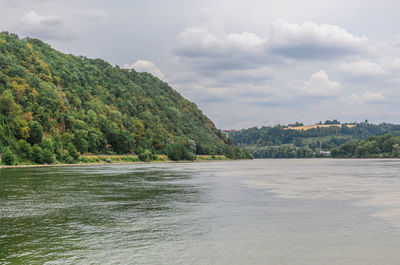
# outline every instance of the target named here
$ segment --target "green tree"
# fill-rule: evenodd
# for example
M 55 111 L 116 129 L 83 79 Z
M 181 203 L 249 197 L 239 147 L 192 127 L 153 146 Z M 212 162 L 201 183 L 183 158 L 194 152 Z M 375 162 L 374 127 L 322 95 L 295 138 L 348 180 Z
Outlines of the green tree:
M 18 111 L 19 110 L 19 106 L 15 103 L 14 98 L 14 97 L 11 90 L 9 89 L 8 89 L 1 94 L 0 95 L 0 114 L 4 115 L 4 117 L 7 117 L 15 115 Z
M 171 144 L 167 146 L 167 155 L 169 159 L 175 161 L 184 160 L 188 160 L 192 161 L 195 159 L 195 155 L 192 153 L 190 151 L 185 144 L 180 141 Z
M 88 150 L 88 143 L 84 138 L 83 140 L 82 138 L 78 140 L 76 146 L 77 150 L 81 153 L 86 153 Z
M 49 151 L 51 150 L 46 149 L 44 151 L 43 149 L 42 155 L 43 163 L 50 164 L 54 163 L 54 156 L 52 152 Z
M 10 149 L 6 149 L 6 151 L 4 153 L 2 158 L 4 163 L 7 165 L 13 165 L 15 161 L 15 158 L 13 153 L 12 153 Z
M 111 135 L 110 144 L 112 145 L 113 149 L 116 153 L 122 154 L 126 154 L 131 152 L 135 145 L 135 140 L 133 136 L 128 132 L 124 130 L 118 130 L 120 131 L 116 132 Z
M 53 154 L 54 152 L 54 144 L 52 140 L 48 138 L 43 138 L 41 143 L 40 146 L 43 150 L 47 150 L 51 153 Z
M 71 143 L 70 142 L 67 146 L 68 154 L 68 156 L 72 158 L 74 162 L 75 161 L 78 161 L 80 155 L 79 154 L 77 151 L 76 147 Z
M 94 130 L 90 130 L 88 134 L 88 151 L 93 153 L 97 153 L 101 152 L 104 148 L 107 142 L 102 133 Z
M 32 154 L 32 148 L 31 146 L 26 140 L 22 139 L 17 142 L 17 147 L 18 155 L 22 158 L 26 159 L 30 159 Z
M 148 162 L 152 160 L 152 153 L 148 150 L 147 149 L 145 150 L 141 153 L 138 156 L 139 159 L 144 162 Z
M 42 164 L 44 162 L 43 159 L 43 151 L 41 147 L 39 145 L 35 144 L 32 149 L 32 159 L 35 163 Z
M 36 144 L 40 144 L 42 140 L 43 135 L 43 131 L 41 125 L 36 121 L 34 121 L 29 123 L 30 133 L 30 137 L 28 138 L 28 142 L 32 145 Z

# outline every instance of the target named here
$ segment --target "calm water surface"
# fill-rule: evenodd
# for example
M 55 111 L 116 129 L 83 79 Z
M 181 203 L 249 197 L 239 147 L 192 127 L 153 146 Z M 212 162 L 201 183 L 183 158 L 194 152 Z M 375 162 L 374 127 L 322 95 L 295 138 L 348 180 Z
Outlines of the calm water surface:
M 110 165 L 90 167 L 15 169 L 0 169 L 0 264 L 255 264 L 323 264 L 364 265 L 373 264 L 400 265 L 400 160 L 326 160 L 264 160 L 170 164 Z

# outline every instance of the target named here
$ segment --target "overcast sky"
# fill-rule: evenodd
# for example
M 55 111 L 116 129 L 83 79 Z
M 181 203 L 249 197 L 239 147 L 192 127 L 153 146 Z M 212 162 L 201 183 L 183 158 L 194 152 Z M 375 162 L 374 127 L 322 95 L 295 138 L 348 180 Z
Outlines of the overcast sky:
M 344 122 L 368 120 L 372 122 L 400 122 L 400 7 L 400 1 L 330 0 L 275 1 L 251 0 L 186 1 L 182 0 L 117 0 L 113 1 L 105 0 L 0 0 L 0 30 L 16 33 L 21 37 L 29 36 L 42 39 L 57 49 L 67 53 L 105 59 L 114 65 L 150 72 L 167 82 L 184 96 L 193 101 L 221 128 L 244 128 L 256 126 L 292 123 L 298 121 L 308 124 L 336 118 Z

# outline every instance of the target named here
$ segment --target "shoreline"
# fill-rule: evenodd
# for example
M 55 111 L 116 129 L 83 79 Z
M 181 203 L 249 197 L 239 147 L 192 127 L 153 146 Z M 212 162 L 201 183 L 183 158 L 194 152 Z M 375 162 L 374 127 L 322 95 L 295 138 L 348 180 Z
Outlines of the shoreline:
M 31 168 L 54 167 L 68 167 L 85 166 L 108 165 L 118 165 L 141 164 L 148 164 L 171 163 L 190 163 L 207 162 L 228 161 L 232 160 L 225 157 L 222 159 L 197 159 L 193 161 L 183 160 L 179 161 L 167 160 L 157 160 L 145 162 L 141 161 L 129 161 L 131 162 L 125 161 L 127 162 L 117 161 L 119 162 L 113 161 L 112 163 L 108 163 L 104 161 L 99 162 L 85 163 L 79 163 L 67 164 L 63 163 L 57 164 L 35 164 L 13 165 L 0 165 L 0 169 L 6 169 L 27 168 Z
M 0 170 L 3 169 L 31 168 L 59 167 L 70 167 L 85 166 L 108 165 L 119 165 L 142 164 L 152 164 L 175 163 L 192 163 L 215 162 L 230 161 L 234 161 L 234 159 L 223 158 L 225 159 L 198 159 L 193 161 L 183 160 L 179 161 L 167 160 L 158 160 L 145 162 L 141 161 L 123 162 L 116 162 L 108 163 L 103 161 L 101 162 L 89 163 L 85 163 L 63 164 L 65 163 L 57 164 L 40 164 L 32 165 L 34 164 L 16 165 L 0 165 Z M 318 160 L 322 159 L 335 160 L 387 160 L 399 161 L 400 158 L 254 158 L 252 159 L 239 159 L 242 160 Z
M 166 163 L 175 163 L 196 162 L 203 162 L 201 161 L 151 161 L 149 162 L 126 162 L 108 163 L 104 162 L 94 163 L 85 163 L 65 164 L 48 164 L 28 165 L 10 165 L 0 166 L 0 169 L 6 169 L 25 168 L 32 168 L 53 167 L 67 167 L 86 166 L 107 165 L 117 165 L 138 164 L 145 164 Z

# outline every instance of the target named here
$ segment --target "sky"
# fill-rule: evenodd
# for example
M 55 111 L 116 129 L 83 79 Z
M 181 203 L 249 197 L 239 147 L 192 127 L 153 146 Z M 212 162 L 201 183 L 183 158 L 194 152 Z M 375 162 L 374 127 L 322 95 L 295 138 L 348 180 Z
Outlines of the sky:
M 0 0 L 0 31 L 9 31 L 23 37 L 39 38 L 61 51 L 91 58 L 102 58 L 114 65 L 151 73 L 169 84 L 185 97 L 194 102 L 221 129 L 233 128 L 237 129 L 300 122 L 311 124 L 321 121 L 337 119 L 343 122 L 368 121 L 376 123 L 387 122 L 400 123 L 400 15 L 400 1 L 350 0 L 304 0 L 300 1 L 278 0 L 208 0 L 196 1 L 174 0 L 111 0 Z

